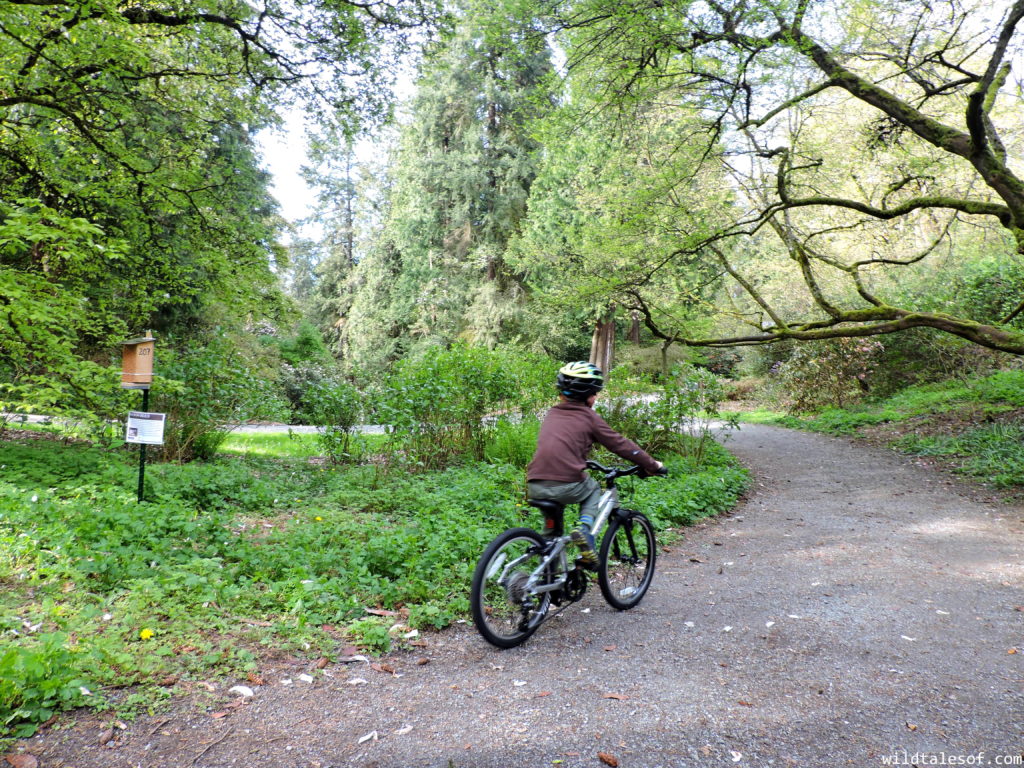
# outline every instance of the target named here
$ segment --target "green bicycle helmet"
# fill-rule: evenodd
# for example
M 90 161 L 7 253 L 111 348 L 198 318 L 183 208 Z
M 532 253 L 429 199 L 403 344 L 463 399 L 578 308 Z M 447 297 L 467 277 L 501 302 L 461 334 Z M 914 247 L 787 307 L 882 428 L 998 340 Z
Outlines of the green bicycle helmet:
M 556 383 L 559 393 L 572 400 L 586 401 L 590 396 L 600 392 L 604 384 L 602 371 L 593 364 L 586 361 L 579 361 L 566 364 L 559 370 Z

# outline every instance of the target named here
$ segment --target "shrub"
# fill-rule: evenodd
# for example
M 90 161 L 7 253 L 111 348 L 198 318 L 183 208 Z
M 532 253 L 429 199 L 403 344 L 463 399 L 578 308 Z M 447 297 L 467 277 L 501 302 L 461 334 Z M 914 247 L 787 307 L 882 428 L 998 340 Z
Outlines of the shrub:
M 541 421 L 536 416 L 527 416 L 518 421 L 499 420 L 491 431 L 484 452 L 485 459 L 489 462 L 499 464 L 507 464 L 524 469 L 530 461 L 535 450 Z
M 776 364 L 772 370 L 784 391 L 784 404 L 791 412 L 805 412 L 828 406 L 841 407 L 861 397 L 868 391 L 870 378 L 877 366 L 877 358 L 884 348 L 881 342 L 869 339 L 842 338 L 800 343 L 794 346 L 791 356 L 786 362 Z
M 337 464 L 358 460 L 361 446 L 359 430 L 363 413 L 363 396 L 354 385 L 339 379 L 327 379 L 311 387 L 302 398 L 302 411 L 311 422 L 321 428 L 317 435 L 318 442 L 331 462 Z
M 550 394 L 537 392 L 537 383 L 541 378 L 538 369 L 554 367 L 549 362 L 513 356 L 507 353 L 459 344 L 447 349 L 431 348 L 421 358 L 398 361 L 383 385 L 374 394 L 376 415 L 396 439 L 398 453 L 413 466 L 425 469 L 445 467 L 462 459 L 483 459 L 490 432 L 500 418 L 532 413 L 542 400 L 550 400 Z M 555 376 L 552 369 L 544 376 L 550 388 Z
M 712 373 L 704 369 L 689 367 L 676 367 L 652 400 L 644 401 L 621 397 L 598 404 L 598 410 L 615 430 L 629 437 L 653 454 L 672 452 L 694 455 L 700 461 L 712 440 L 711 429 L 713 421 L 725 421 L 727 426 L 735 426 L 735 416 L 725 416 L 720 413 L 720 407 L 727 397 L 727 386 Z M 684 440 L 684 431 L 692 439 Z
M 151 409 L 168 414 L 161 454 L 164 459 L 178 462 L 212 458 L 234 425 L 256 418 L 280 418 L 287 410 L 275 387 L 264 375 L 237 354 L 228 339 L 215 339 L 206 346 L 189 349 L 176 353 L 169 349 L 161 352 L 159 363 L 160 377 L 154 382 Z

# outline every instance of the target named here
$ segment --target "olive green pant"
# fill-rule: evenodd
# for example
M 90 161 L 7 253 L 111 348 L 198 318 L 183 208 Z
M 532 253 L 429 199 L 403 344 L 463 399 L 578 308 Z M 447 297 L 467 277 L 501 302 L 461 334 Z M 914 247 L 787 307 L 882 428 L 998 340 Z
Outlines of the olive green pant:
M 601 494 L 601 489 L 597 481 L 589 476 L 578 482 L 568 483 L 556 481 L 541 480 L 528 482 L 528 497 L 533 500 L 558 502 L 564 504 L 571 504 L 578 503 L 580 507 L 579 513 L 580 521 L 590 527 L 596 515 Z

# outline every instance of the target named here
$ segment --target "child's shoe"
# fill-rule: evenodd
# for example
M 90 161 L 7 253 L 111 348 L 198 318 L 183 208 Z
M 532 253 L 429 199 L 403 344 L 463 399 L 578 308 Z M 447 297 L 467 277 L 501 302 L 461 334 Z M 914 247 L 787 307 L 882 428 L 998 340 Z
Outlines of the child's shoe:
M 579 562 L 586 570 L 597 570 L 598 560 L 596 551 L 594 538 L 588 529 L 582 527 L 578 527 L 571 532 L 570 536 L 572 541 L 578 548 L 580 552 Z

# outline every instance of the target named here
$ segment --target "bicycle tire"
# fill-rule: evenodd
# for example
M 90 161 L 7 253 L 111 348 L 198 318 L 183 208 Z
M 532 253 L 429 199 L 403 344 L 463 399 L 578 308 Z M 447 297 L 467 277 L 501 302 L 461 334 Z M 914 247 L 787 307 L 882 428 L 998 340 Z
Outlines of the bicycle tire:
M 522 595 L 515 594 L 515 579 L 524 579 L 538 567 L 543 559 L 540 551 L 547 542 L 535 531 L 528 528 L 517 528 L 507 530 L 494 539 L 485 550 L 476 567 L 471 585 L 471 606 L 474 625 L 483 638 L 498 648 L 512 648 L 524 642 L 535 632 L 541 622 L 536 619 L 547 613 L 550 603 L 550 592 L 523 602 Z M 506 575 L 504 584 L 500 579 L 508 564 L 521 557 L 526 558 Z
M 652 581 L 656 562 L 656 544 L 653 526 L 647 517 L 638 512 L 624 511 L 619 515 L 613 517 L 602 541 L 599 554 L 598 581 L 604 599 L 613 607 L 619 610 L 629 610 L 642 600 Z

